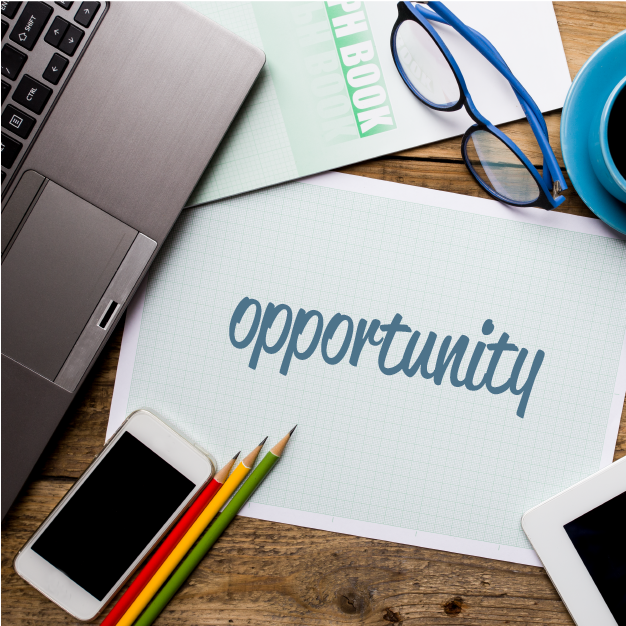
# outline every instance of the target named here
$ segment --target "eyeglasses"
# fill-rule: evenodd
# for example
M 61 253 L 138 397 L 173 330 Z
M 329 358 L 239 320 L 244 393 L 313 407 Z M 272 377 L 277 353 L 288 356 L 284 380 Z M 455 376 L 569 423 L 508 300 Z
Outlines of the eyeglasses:
M 547 128 L 541 112 L 532 98 L 515 77 L 493 45 L 482 35 L 462 22 L 440 2 L 427 2 L 432 9 L 408 2 L 398 2 L 398 18 L 391 33 L 391 48 L 395 64 L 405 83 L 419 100 L 436 111 L 457 111 L 463 106 L 475 123 L 466 132 L 462 141 L 462 155 L 467 168 L 484 190 L 497 200 L 515 206 L 533 206 L 551 210 L 564 202 L 565 198 L 560 194 L 567 186 L 549 142 Z M 430 20 L 451 26 L 478 50 L 509 82 L 529 122 L 543 155 L 543 177 L 516 144 L 480 114 L 474 105 L 458 65 L 440 36 L 431 25 Z

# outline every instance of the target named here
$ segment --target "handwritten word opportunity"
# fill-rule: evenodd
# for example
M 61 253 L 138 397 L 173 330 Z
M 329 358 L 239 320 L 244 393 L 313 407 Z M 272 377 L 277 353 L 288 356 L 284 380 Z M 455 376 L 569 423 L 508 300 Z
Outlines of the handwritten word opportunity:
M 356 327 L 352 317 L 338 313 L 331 317 L 324 329 L 324 320 L 320 311 L 300 309 L 295 316 L 288 305 L 268 303 L 264 312 L 258 300 L 244 297 L 233 312 L 229 328 L 229 338 L 234 348 L 243 349 L 251 345 L 256 337 L 249 362 L 250 369 L 256 369 L 261 353 L 274 354 L 286 346 L 280 369 L 282 375 L 287 375 L 294 359 L 303 360 L 310 358 L 319 346 L 323 360 L 330 365 L 336 365 L 347 357 L 349 364 L 356 367 L 365 345 L 379 347 L 378 364 L 381 373 L 390 376 L 401 372 L 410 378 L 419 373 L 425 379 L 431 379 L 439 386 L 450 366 L 450 383 L 455 387 L 464 387 L 473 392 L 485 387 L 491 394 L 501 394 L 508 390 L 515 395 L 522 395 L 516 413 L 521 419 L 524 415 L 532 389 L 545 355 L 541 349 L 536 352 L 525 383 L 519 384 L 520 373 L 529 351 L 509 342 L 509 335 L 503 332 L 497 342 L 486 344 L 480 340 L 475 344 L 464 378 L 459 378 L 461 363 L 468 349 L 470 341 L 466 335 L 461 335 L 452 346 L 452 336 L 446 336 L 442 341 L 434 363 L 430 362 L 438 335 L 431 331 L 418 349 L 421 333 L 402 323 L 402 315 L 396 314 L 389 324 L 383 324 L 377 319 L 370 320 L 360 319 Z M 494 385 L 494 375 L 504 352 L 519 352 L 507 381 L 499 385 Z M 388 356 L 395 337 L 401 333 L 412 333 L 399 363 L 388 364 Z M 250 308 L 254 309 L 254 320 L 243 339 L 236 338 L 236 329 Z M 278 338 L 272 345 L 268 344 L 268 333 L 279 315 L 285 313 L 283 326 Z M 486 348 L 491 354 L 490 361 L 482 378 L 478 383 L 473 380 Z M 309 324 L 316 325 L 308 346 L 302 348 L 298 341 Z M 340 349 L 333 356 L 329 352 L 329 343 L 337 333 L 344 333 Z M 494 329 L 493 323 L 489 318 L 482 326 L 482 335 L 490 335 Z

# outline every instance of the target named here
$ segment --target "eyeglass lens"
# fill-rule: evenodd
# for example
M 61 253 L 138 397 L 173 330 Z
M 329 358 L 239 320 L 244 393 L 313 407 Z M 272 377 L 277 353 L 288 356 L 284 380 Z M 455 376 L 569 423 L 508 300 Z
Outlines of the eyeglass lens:
M 428 32 L 419 24 L 411 20 L 405 20 L 396 31 L 395 42 L 397 55 L 401 66 L 414 91 L 433 104 L 454 106 L 460 98 L 460 90 L 454 74 L 445 57 Z
M 517 156 L 498 138 L 489 132 L 482 130 L 476 130 L 471 135 L 466 145 L 467 156 L 477 176 L 491 189 L 503 197 L 516 202 L 522 203 L 535 201 L 539 195 L 539 188 L 537 182 Z

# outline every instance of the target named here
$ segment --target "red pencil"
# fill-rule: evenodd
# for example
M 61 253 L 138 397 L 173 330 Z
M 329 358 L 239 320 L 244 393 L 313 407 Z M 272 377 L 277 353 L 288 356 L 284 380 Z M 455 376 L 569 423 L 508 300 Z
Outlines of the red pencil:
M 118 622 L 166 559 L 222 486 L 228 476 L 233 465 L 239 454 L 238 452 L 215 476 L 199 495 L 140 572 L 127 590 L 113 607 L 100 626 L 114 626 Z

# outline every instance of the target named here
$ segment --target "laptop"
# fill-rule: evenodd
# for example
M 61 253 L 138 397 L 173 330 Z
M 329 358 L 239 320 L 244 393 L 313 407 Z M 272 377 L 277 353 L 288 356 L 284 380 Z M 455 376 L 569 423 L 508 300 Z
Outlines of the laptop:
M 263 52 L 184 5 L 168 2 L 2 2 L 2 421 L 2 518 L 18 495 L 125 308 L 159 250 L 265 62 Z

